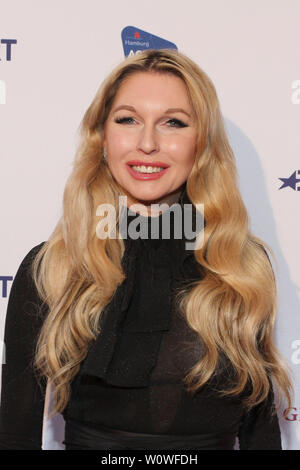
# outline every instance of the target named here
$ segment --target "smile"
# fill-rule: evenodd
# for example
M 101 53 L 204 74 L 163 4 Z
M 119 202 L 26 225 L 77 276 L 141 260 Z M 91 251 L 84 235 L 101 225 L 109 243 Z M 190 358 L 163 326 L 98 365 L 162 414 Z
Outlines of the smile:
M 128 171 L 132 177 L 138 180 L 152 180 L 160 178 L 161 176 L 165 174 L 169 167 L 164 167 L 156 165 L 150 166 L 152 165 L 133 165 L 129 163 L 127 163 L 126 167 Z
M 165 168 L 161 167 L 143 166 L 145 165 L 141 166 L 131 166 L 135 171 L 143 173 L 156 173 L 161 171 Z

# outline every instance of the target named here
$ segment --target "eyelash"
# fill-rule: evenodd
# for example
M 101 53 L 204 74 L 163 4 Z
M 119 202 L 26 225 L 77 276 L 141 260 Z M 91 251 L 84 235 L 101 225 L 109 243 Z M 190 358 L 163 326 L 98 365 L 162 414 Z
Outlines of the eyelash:
M 188 127 L 187 124 L 186 124 L 180 120 L 175 118 L 172 118 L 167 121 L 168 123 L 172 122 L 176 124 L 177 125 L 172 125 L 168 127 L 177 127 L 181 128 Z M 131 117 L 122 117 L 120 118 L 115 118 L 115 122 L 119 124 L 129 124 L 132 123 L 128 121 L 133 120 L 133 118 Z

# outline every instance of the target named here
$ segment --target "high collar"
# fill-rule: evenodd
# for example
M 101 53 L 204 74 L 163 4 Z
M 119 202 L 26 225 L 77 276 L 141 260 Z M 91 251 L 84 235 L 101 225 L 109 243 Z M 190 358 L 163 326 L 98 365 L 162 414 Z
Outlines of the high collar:
M 163 334 L 170 329 L 173 317 L 174 309 L 173 301 L 176 288 L 202 278 L 203 274 L 201 267 L 195 260 L 193 251 L 185 249 L 185 237 L 178 239 L 172 238 L 167 240 L 161 237 L 156 240 L 150 238 L 144 239 L 140 238 L 136 239 L 128 238 L 124 240 L 125 248 L 122 264 L 126 277 L 123 283 L 118 287 L 112 300 L 105 308 L 101 314 L 100 321 L 100 333 L 95 341 L 91 344 L 86 358 L 81 366 L 80 375 L 86 374 L 98 377 L 115 386 L 128 387 L 144 387 L 148 385 L 151 372 L 156 364 L 160 344 Z M 138 214 L 129 215 L 128 222 L 138 218 Z M 182 196 L 180 203 L 187 201 L 187 197 Z M 151 217 L 143 217 L 142 223 Z
M 197 212 L 195 207 L 190 200 L 187 194 L 185 186 L 179 200 L 158 216 L 146 216 L 133 212 L 127 207 L 121 211 L 120 227 L 120 233 L 124 241 L 126 249 L 130 249 L 132 244 L 141 244 L 142 248 L 148 250 L 157 249 L 162 246 L 162 251 L 168 250 L 171 245 L 175 251 L 180 251 L 183 258 L 193 255 L 196 238 L 195 234 L 199 232 L 204 225 L 201 214 Z

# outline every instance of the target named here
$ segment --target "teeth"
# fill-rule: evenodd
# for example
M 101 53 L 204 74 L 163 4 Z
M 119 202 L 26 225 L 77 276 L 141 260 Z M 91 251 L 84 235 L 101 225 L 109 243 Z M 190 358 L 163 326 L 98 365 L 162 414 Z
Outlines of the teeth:
M 165 168 L 162 167 L 142 166 L 132 166 L 133 169 L 138 172 L 145 173 L 156 173 L 161 171 Z

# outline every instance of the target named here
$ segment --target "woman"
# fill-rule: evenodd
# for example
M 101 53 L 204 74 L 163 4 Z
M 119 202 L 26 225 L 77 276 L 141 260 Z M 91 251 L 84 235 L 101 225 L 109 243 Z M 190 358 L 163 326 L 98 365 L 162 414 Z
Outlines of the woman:
M 207 75 L 192 61 L 181 53 L 171 50 L 149 50 L 124 61 L 105 81 L 82 119 L 82 135 L 73 170 L 65 188 L 63 215 L 48 241 L 32 249 L 22 262 L 11 289 L 5 328 L 6 363 L 3 367 L 3 387 L 1 409 L 1 448 L 40 449 L 45 388 L 48 379 L 53 388 L 55 404 L 53 411 L 62 413 L 66 422 L 65 449 L 233 449 L 237 437 L 241 449 L 281 449 L 280 431 L 274 406 L 273 381 L 279 394 L 290 398 L 290 382 L 274 345 L 273 330 L 276 308 L 276 288 L 272 269 L 263 242 L 250 233 L 246 209 L 238 189 L 234 158 L 225 133 L 215 90 Z M 175 207 L 183 208 L 192 203 L 194 224 L 199 204 L 204 206 L 205 227 L 201 244 L 197 235 L 194 250 L 186 250 L 187 236 L 176 237 L 173 230 L 184 227 L 188 217 L 184 211 L 181 221 L 171 216 Z M 104 207 L 121 209 L 120 196 L 126 201 L 125 218 L 118 216 L 113 231 L 103 230 Z M 139 237 L 123 235 L 132 225 L 145 235 Z M 171 237 L 164 237 L 161 228 L 168 221 Z M 159 229 L 154 238 L 149 228 L 155 220 Z M 150 212 L 154 204 L 159 204 L 158 211 Z

